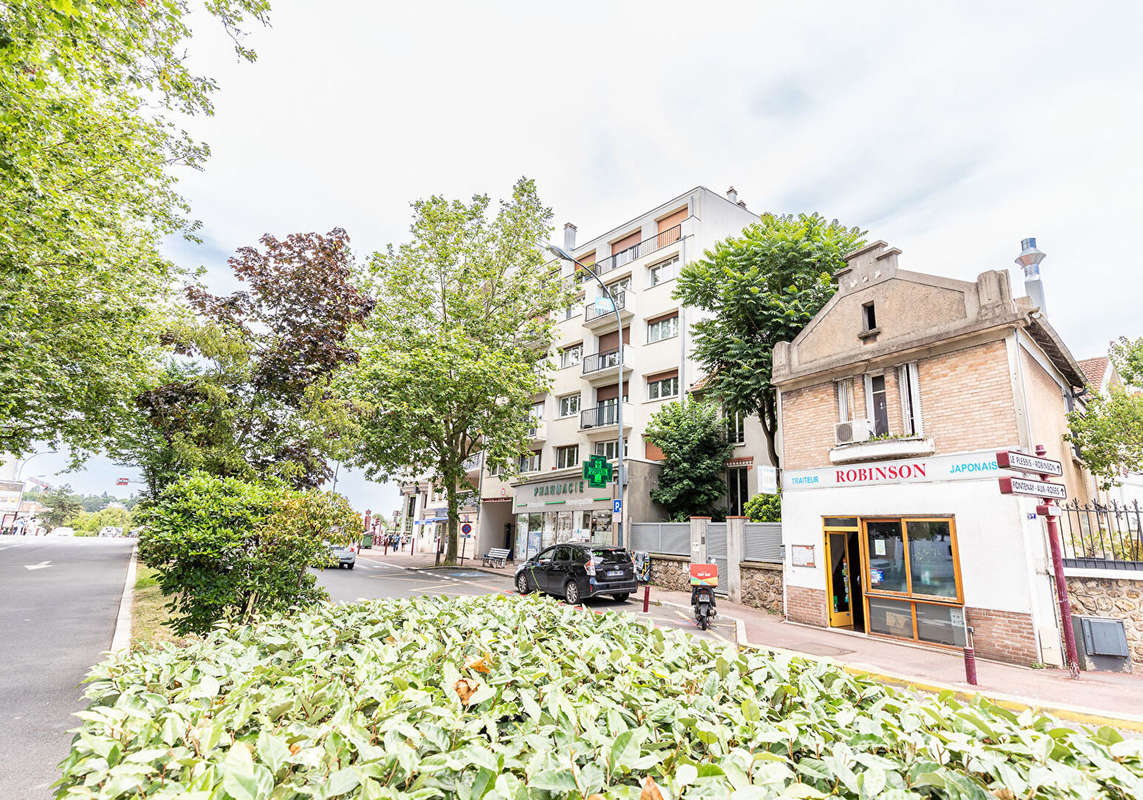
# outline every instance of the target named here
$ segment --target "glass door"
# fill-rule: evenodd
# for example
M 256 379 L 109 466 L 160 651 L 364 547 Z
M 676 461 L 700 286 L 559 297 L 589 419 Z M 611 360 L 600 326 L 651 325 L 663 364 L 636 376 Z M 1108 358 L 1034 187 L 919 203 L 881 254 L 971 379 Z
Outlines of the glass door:
M 827 532 L 826 537 L 827 579 L 827 593 L 829 597 L 829 627 L 853 627 L 853 614 L 851 590 L 851 566 L 848 542 L 848 534 L 841 532 Z

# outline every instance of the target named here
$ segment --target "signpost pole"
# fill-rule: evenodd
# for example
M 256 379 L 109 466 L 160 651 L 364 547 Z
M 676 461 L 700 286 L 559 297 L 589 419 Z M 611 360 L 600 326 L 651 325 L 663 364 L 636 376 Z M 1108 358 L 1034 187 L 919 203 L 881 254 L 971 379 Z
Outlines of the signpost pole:
M 1062 551 L 1059 534 L 1059 530 L 1051 499 L 1045 498 L 1047 509 L 1047 529 L 1053 565 L 1055 582 L 1065 646 L 1065 657 L 1072 679 L 1079 679 L 1078 656 L 1072 622 L 1072 614 L 1062 560 Z M 1047 449 L 1042 445 L 1036 445 L 1036 456 L 1044 457 Z M 1041 479 L 1046 481 L 1051 476 L 1041 473 Z

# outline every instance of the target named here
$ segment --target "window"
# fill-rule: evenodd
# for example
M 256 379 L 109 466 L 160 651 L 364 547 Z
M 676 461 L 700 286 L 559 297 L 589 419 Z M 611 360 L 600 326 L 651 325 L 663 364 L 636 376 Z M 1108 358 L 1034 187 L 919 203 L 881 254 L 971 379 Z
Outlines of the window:
M 744 505 L 749 498 L 748 483 L 748 468 L 742 467 L 740 468 L 731 468 L 727 470 L 728 499 L 727 514 L 731 516 L 742 516 Z
M 882 436 L 888 434 L 888 410 L 885 375 L 870 376 L 866 374 L 865 381 L 867 414 L 869 419 L 873 421 L 874 429 L 873 436 Z
M 563 320 L 568 320 L 582 315 L 584 311 L 583 305 L 584 303 L 584 295 L 580 294 L 564 311 Z
M 578 343 L 561 349 L 560 354 L 560 362 L 561 368 L 565 368 L 577 365 L 581 363 L 583 351 L 582 343 Z
M 623 293 L 631 288 L 631 276 L 628 275 L 622 279 L 611 284 L 607 284 L 607 289 L 618 305 L 623 306 Z
M 874 331 L 877 327 L 874 302 L 869 302 L 862 305 L 862 312 L 863 332 Z
M 679 259 L 677 255 L 648 267 L 648 286 L 653 287 L 677 277 L 678 265 Z
M 921 435 L 923 431 L 921 412 L 917 364 L 914 362 L 898 367 L 898 381 L 900 390 L 903 430 L 904 435 Z
M 666 377 L 648 382 L 648 400 L 654 400 L 676 396 L 678 393 L 678 377 L 676 376 Z
M 836 382 L 836 391 L 837 391 L 839 422 L 850 422 L 853 418 L 854 405 L 853 382 L 853 378 L 847 378 Z
M 671 316 L 651 321 L 647 323 L 647 343 L 654 343 L 669 338 L 674 337 L 678 335 L 678 317 L 677 313 Z
M 556 465 L 558 469 L 569 468 L 578 465 L 578 445 L 573 445 L 556 448 L 556 457 L 557 463 Z
M 522 473 L 539 471 L 541 468 L 541 451 L 533 451 L 527 455 L 520 456 L 518 463 L 518 471 Z
M 596 442 L 594 446 L 594 454 L 603 456 L 609 459 L 615 459 L 617 450 L 617 442 L 614 440 L 607 440 L 609 441 Z M 629 439 L 624 439 L 624 454 L 626 458 L 629 451 Z
M 745 443 L 744 430 L 744 425 L 745 415 L 740 412 L 731 412 L 726 415 L 727 429 L 727 439 L 729 443 L 739 445 Z
M 618 267 L 635 259 L 638 255 L 638 248 L 642 234 L 641 230 L 637 230 L 611 245 L 611 249 L 614 267 Z
M 559 398 L 559 418 L 573 416 L 579 413 L 580 407 L 580 393 L 563 396 Z

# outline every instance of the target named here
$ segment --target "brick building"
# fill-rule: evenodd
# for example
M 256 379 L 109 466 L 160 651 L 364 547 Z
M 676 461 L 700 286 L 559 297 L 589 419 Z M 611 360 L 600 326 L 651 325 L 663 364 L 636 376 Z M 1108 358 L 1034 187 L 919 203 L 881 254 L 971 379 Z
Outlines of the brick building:
M 987 271 L 970 283 L 898 268 L 898 250 L 877 241 L 847 256 L 847 267 L 836 275 L 840 290 L 794 341 L 775 346 L 773 375 L 780 402 L 787 616 L 792 620 L 939 645 L 962 646 L 969 625 L 980 655 L 1020 663 L 1062 663 L 1046 539 L 1035 499 L 1000 495 L 995 451 L 1047 446 L 1048 457 L 1062 462 L 1069 497 L 1089 501 L 1095 488 L 1064 440 L 1066 416 L 1086 382 L 1082 369 L 1030 298 L 1013 298 L 1007 271 Z

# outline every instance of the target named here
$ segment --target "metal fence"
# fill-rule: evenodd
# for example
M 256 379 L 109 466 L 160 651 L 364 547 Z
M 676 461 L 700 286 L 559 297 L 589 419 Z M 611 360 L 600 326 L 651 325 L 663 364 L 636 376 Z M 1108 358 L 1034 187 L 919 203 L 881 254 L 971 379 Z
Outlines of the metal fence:
M 745 560 L 754 561 L 779 563 L 783 562 L 784 558 L 781 523 L 776 522 L 766 523 L 749 523 L 745 524 L 744 551 Z
M 1114 502 L 1105 505 L 1097 503 L 1081 504 L 1076 500 L 1061 507 L 1061 534 L 1065 566 L 1076 567 L 1127 570 L 1143 570 L 1143 510 L 1136 501 L 1128 505 Z
M 655 522 L 631 523 L 629 535 L 629 548 L 634 551 L 684 556 L 690 556 L 690 523 Z

